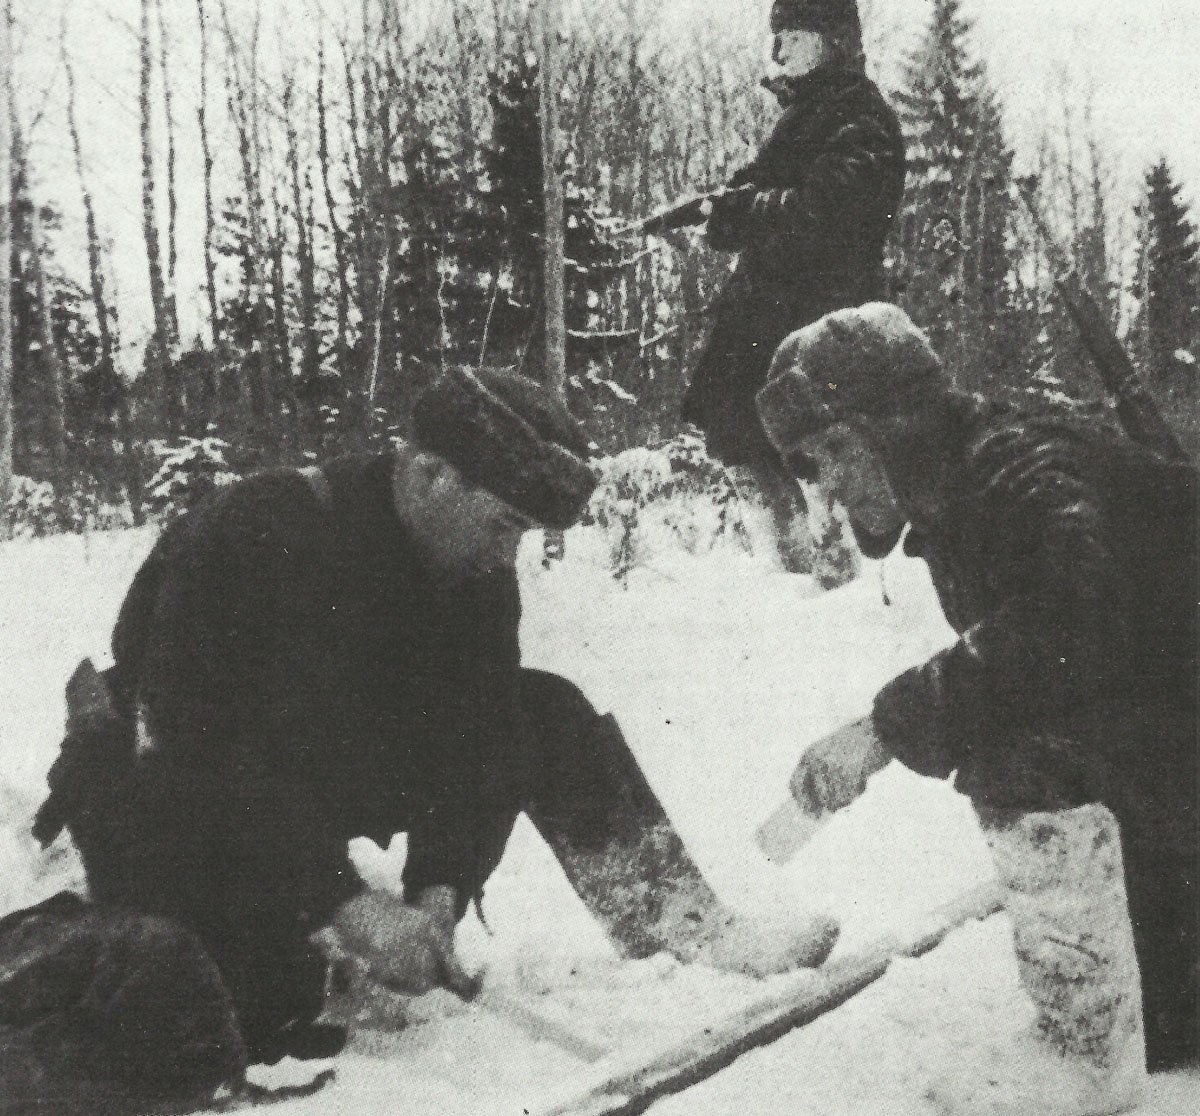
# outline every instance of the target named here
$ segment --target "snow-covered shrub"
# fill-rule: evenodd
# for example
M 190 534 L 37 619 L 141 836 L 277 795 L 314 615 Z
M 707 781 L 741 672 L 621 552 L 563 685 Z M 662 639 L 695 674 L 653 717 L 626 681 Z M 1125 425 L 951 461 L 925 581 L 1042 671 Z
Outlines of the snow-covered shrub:
M 149 446 L 158 463 L 158 467 L 147 488 L 149 504 L 156 515 L 169 518 L 188 509 L 214 489 L 237 480 L 239 475 L 229 466 L 226 455 L 231 446 L 221 438 L 210 435 L 202 438 L 182 437 L 175 441 L 153 440 Z
M 41 537 L 58 532 L 60 528 L 59 512 L 53 486 L 49 482 L 18 475 L 14 476 L 7 506 L 8 521 L 13 535 L 19 537 Z
M 58 533 L 116 529 L 130 525 L 132 518 L 128 504 L 115 504 L 104 498 L 94 485 L 77 479 L 68 489 L 65 496 L 60 498 L 49 481 L 22 476 L 15 476 L 7 507 L 9 525 L 13 536 L 38 538 Z
M 773 518 L 749 474 L 734 474 L 707 454 L 702 439 L 683 433 L 659 445 L 632 448 L 595 463 L 599 483 L 577 530 L 570 533 L 579 542 L 568 542 L 567 551 L 583 542 L 590 551 L 599 535 L 601 553 L 589 560 L 605 562 L 617 580 L 623 582 L 636 567 L 653 568 L 670 555 L 705 556 L 719 549 L 761 560 L 777 569 L 780 562 Z M 793 525 L 791 569 L 812 575 L 822 589 L 834 588 L 852 580 L 859 570 L 859 554 L 841 517 L 823 507 Z M 564 555 L 546 549 L 543 554 L 543 566 Z M 820 498 L 814 489 L 809 499 Z
M 706 454 L 701 440 L 691 435 L 681 435 L 655 447 L 635 447 L 597 463 L 599 483 L 582 521 L 584 526 L 601 530 L 607 537 L 609 564 L 615 578 L 622 581 L 633 568 L 648 561 L 653 555 L 681 551 L 695 556 L 708 553 L 721 544 L 752 554 L 753 546 L 746 523 L 747 508 L 725 469 Z

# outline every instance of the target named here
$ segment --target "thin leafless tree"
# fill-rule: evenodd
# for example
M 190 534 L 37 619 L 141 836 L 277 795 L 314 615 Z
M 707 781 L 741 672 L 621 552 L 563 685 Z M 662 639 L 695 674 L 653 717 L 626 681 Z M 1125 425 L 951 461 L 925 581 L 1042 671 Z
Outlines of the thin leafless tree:
M 12 224 L 11 216 L 12 154 L 12 71 L 14 59 L 12 32 L 11 0 L 7 0 L 0 12 L 0 531 L 7 531 L 7 506 L 12 488 L 13 464 L 13 345 L 11 283 Z

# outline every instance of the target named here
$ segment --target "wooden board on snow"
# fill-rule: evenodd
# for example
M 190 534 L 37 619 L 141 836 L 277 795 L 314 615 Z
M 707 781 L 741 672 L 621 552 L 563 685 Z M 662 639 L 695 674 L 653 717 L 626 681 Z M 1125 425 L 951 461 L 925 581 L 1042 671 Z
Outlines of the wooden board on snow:
M 931 912 L 916 930 L 902 938 L 889 936 L 814 973 L 806 973 L 787 988 L 778 991 L 651 1056 L 627 1059 L 605 1070 L 601 1079 L 540 1111 L 535 1116 L 637 1116 L 662 1097 L 682 1091 L 716 1074 L 747 1052 L 770 1043 L 839 1006 L 883 976 L 894 957 L 917 957 L 932 950 L 953 930 L 972 920 L 986 918 L 1002 909 L 1003 901 L 997 888 L 986 884 Z

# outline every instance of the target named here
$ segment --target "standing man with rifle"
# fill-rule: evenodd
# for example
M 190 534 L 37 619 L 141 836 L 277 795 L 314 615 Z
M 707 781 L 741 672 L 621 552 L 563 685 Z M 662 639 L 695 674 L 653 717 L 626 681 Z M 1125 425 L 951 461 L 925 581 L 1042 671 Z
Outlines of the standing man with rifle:
M 776 347 L 788 334 L 832 310 L 883 297 L 883 246 L 902 198 L 906 166 L 902 135 L 895 113 L 865 73 L 860 23 L 855 0 L 775 0 L 770 15 L 772 73 L 762 82 L 778 99 L 784 113 L 755 158 L 738 172 L 710 204 L 695 206 L 695 221 L 707 218 L 707 236 L 712 247 L 738 253 L 736 270 L 718 299 L 713 326 L 683 401 L 682 416 L 706 432 L 708 451 L 727 465 L 750 468 L 773 510 L 781 540 L 789 537 L 792 518 L 804 507 L 798 486 L 779 472 L 752 405 Z
M 988 838 L 1013 922 L 1020 976 L 1037 1009 L 1037 1036 L 1018 1057 L 939 1087 L 949 1111 L 1108 1113 L 1134 1104 L 1144 1078 L 1143 1039 L 1150 1069 L 1194 1061 L 1200 1053 L 1200 818 L 1198 814 L 1197 621 L 1200 579 L 1197 551 L 1197 469 L 1174 455 L 1170 442 L 1153 446 L 1046 414 L 991 409 L 955 392 L 923 334 L 894 305 L 874 304 L 829 315 L 782 344 L 757 402 L 766 435 L 793 474 L 806 477 L 844 505 L 859 545 L 868 558 L 888 555 L 909 523 L 905 552 L 925 559 L 958 642 L 883 687 L 869 716 L 808 747 L 790 782 L 799 817 L 818 818 L 849 805 L 892 757 L 925 777 L 948 778 L 973 801 Z M 1029 1094 L 1049 1080 L 1066 1084 L 1060 1098 Z

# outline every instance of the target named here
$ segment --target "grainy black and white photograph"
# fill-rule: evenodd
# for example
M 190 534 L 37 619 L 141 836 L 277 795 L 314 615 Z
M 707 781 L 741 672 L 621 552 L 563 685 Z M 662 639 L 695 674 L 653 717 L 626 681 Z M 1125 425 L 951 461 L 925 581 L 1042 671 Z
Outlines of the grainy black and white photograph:
M 1200 1112 L 1200 496 L 1200 9 L 1185 0 L 0 0 L 0 1116 L 207 1116 L 263 1109 L 284 1116 L 1180 1116 Z

